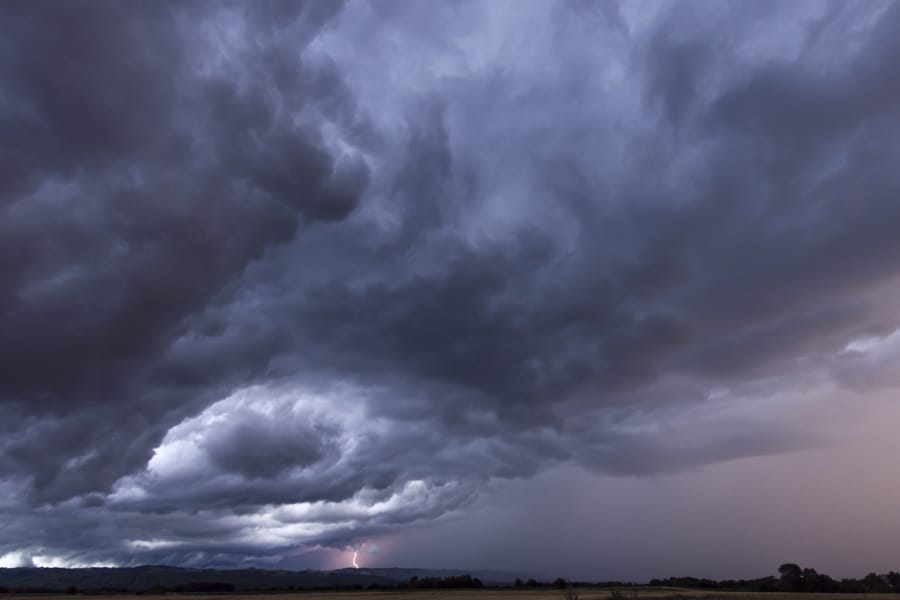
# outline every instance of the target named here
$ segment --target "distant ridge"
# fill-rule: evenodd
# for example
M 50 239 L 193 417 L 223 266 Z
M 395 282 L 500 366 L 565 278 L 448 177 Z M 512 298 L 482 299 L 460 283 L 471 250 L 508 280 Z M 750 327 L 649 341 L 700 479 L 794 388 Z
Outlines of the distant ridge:
M 411 577 L 444 577 L 468 574 L 479 578 L 487 584 L 511 584 L 517 575 L 497 571 L 477 570 L 473 571 L 438 569 L 384 568 L 347 568 L 335 570 L 268 570 L 252 568 L 246 569 L 201 569 L 154 565 L 132 567 L 48 568 L 33 567 L 0 568 L 0 587 L 18 591 L 63 591 L 74 588 L 80 591 L 100 590 L 146 591 L 156 589 L 180 589 L 186 591 L 222 591 L 228 587 L 237 591 L 362 587 L 390 586 L 409 581 Z
M 467 574 L 478 578 L 486 584 L 501 585 L 511 585 L 518 578 L 526 579 L 532 575 L 492 569 L 434 569 L 394 567 L 376 568 L 361 567 L 360 569 L 350 568 L 339 569 L 331 572 L 346 572 L 369 573 L 390 579 L 395 582 L 407 582 L 412 577 L 424 578 L 429 577 L 441 577 L 458 576 Z

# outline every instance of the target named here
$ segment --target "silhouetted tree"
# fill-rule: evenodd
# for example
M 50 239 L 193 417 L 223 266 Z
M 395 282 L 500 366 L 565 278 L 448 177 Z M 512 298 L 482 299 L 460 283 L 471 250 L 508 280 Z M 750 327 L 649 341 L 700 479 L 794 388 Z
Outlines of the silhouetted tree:
M 866 592 L 873 593 L 882 593 L 890 591 L 890 587 L 887 582 L 875 573 L 871 573 L 867 574 L 863 581 Z
M 797 592 L 802 591 L 802 571 L 799 565 L 792 563 L 783 563 L 778 569 L 779 574 L 783 591 L 790 592 Z
M 890 571 L 887 576 L 888 583 L 891 587 L 893 592 L 900 592 L 900 573 Z

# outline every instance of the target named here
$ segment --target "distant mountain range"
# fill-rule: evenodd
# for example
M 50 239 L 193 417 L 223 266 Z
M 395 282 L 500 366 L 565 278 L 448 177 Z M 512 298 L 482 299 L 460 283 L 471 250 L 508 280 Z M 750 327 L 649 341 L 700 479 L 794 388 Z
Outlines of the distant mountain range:
M 165 566 L 139 566 L 124 568 L 78 568 L 74 569 L 25 567 L 21 568 L 0 568 L 0 586 L 11 590 L 56 591 L 73 590 L 115 590 L 144 591 L 156 589 L 179 589 L 185 591 L 222 591 L 229 588 L 238 591 L 354 587 L 391 586 L 408 582 L 413 576 L 420 579 L 438 577 L 442 578 L 467 574 L 478 578 L 486 584 L 511 584 L 517 575 L 495 571 L 477 570 L 473 571 L 394 568 L 349 568 L 329 571 L 311 570 L 300 571 L 251 569 L 222 570 L 185 568 Z

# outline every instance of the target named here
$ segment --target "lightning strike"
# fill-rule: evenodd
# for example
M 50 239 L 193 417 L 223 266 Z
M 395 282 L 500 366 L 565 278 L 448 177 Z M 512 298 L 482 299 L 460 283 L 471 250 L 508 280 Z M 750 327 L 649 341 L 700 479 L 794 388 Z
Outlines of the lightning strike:
M 355 550 L 353 553 L 352 562 L 353 567 L 357 569 L 359 569 L 360 568 L 357 562 L 358 553 L 359 552 Z

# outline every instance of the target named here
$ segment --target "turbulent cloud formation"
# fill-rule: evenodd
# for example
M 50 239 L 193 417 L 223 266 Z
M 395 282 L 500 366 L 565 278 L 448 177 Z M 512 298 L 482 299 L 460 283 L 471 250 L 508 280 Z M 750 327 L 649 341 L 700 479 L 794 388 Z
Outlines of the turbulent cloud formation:
M 652 476 L 744 457 L 771 455 L 830 443 L 840 426 L 795 418 L 830 397 L 894 387 L 900 251 L 896 132 L 900 124 L 898 6 L 846 2 L 649 3 L 582 2 L 380 3 L 313 1 L 128 3 L 88 0 L 78 3 L 5 2 L 0 12 L 0 268 L 0 511 L 0 555 L 73 564 L 161 562 L 225 566 L 279 559 L 306 547 L 342 548 L 468 509 L 502 480 L 524 479 L 569 463 L 603 474 Z

